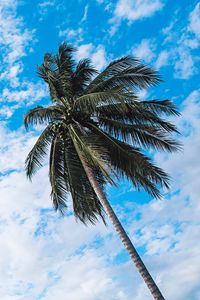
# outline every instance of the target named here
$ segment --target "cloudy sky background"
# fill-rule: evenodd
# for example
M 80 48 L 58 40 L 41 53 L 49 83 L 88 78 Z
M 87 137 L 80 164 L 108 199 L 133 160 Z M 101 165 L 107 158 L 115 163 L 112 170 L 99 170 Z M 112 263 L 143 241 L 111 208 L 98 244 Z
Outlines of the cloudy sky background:
M 150 295 L 110 225 L 106 228 L 101 222 L 95 226 L 87 227 L 75 221 L 70 209 L 70 201 L 68 215 L 63 218 L 53 211 L 50 199 L 47 167 L 42 168 L 31 184 L 27 181 L 24 171 L 24 161 L 39 133 L 39 127 L 26 133 L 23 127 L 23 114 L 33 106 L 50 103 L 46 87 L 35 73 L 36 65 L 41 63 L 45 52 L 56 52 L 58 45 L 63 41 L 69 41 L 78 47 L 76 60 L 89 56 L 100 71 L 112 59 L 128 54 L 132 54 L 158 70 L 164 81 L 160 86 L 148 91 L 141 91 L 141 97 L 147 99 L 172 99 L 178 106 L 183 116 L 174 120 L 182 134 L 179 138 L 184 145 L 183 152 L 171 155 L 159 153 L 153 155 L 158 164 L 172 175 L 172 189 L 160 200 L 151 199 L 146 194 L 137 194 L 129 183 L 123 182 L 118 189 L 107 187 L 110 201 L 163 293 L 167 299 L 186 300 L 200 300 L 200 253 L 199 249 L 200 215 L 199 188 L 200 168 L 199 160 L 200 138 L 200 98 L 199 75 L 200 17 L 200 2 L 192 0 L 175 1 L 169 0 L 120 0 L 114 1 L 100 0 L 36 1 L 0 0 L 0 120 L 0 300 L 51 300 L 55 299 L 86 300 L 149 300 Z

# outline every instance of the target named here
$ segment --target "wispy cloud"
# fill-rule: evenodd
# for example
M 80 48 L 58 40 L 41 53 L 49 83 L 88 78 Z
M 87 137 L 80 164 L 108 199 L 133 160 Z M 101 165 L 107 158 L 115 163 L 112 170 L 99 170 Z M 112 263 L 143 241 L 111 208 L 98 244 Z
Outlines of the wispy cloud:
M 163 4 L 162 1 L 158 0 L 138 0 L 134 1 L 128 0 L 119 0 L 116 5 L 116 7 L 114 13 L 114 17 L 118 19 L 127 19 L 127 20 L 132 22 L 141 19 L 145 18 L 150 17 L 163 8 Z
M 196 65 L 198 62 L 198 57 L 195 52 L 198 48 L 199 50 L 200 41 L 198 33 L 198 22 L 200 22 L 199 13 L 199 4 L 197 4 L 194 9 L 190 12 L 185 20 L 180 21 L 178 16 L 166 27 L 162 29 L 162 33 L 159 37 L 159 45 L 156 41 L 156 37 L 152 37 L 151 39 L 143 39 L 140 43 L 133 46 L 133 54 L 148 63 L 154 64 L 155 67 L 158 71 L 161 67 L 168 66 L 172 66 L 174 70 L 174 77 L 180 79 L 187 79 L 197 74 L 198 70 Z M 173 45 L 176 44 L 176 47 Z
M 169 52 L 165 50 L 162 50 L 159 54 L 155 62 L 155 69 L 158 70 L 162 67 L 167 65 L 169 64 L 170 56 Z
M 84 8 L 84 12 L 83 16 L 81 20 L 81 22 L 85 22 L 87 19 L 89 6 L 88 3 Z
M 162 1 L 160 0 L 138 0 L 134 1 L 128 0 L 118 0 L 115 7 L 111 9 L 114 10 L 113 15 L 113 16 L 110 20 L 111 27 L 110 32 L 111 36 L 115 34 L 122 20 L 127 20 L 129 25 L 136 21 L 139 20 L 146 18 L 152 17 L 155 13 L 162 9 L 164 5 Z M 108 7 L 108 4 L 105 6 Z
M 174 75 L 175 78 L 185 79 L 189 78 L 197 73 L 196 63 L 198 59 L 194 52 L 199 46 L 198 29 L 194 30 L 194 25 L 197 25 L 196 29 L 198 26 L 198 22 L 200 22 L 198 11 L 200 6 L 197 4 L 193 11 L 189 15 L 181 29 L 178 23 L 178 19 L 177 19 L 167 27 L 163 31 L 165 38 L 164 45 L 168 50 L 171 64 L 173 65 L 175 70 Z M 176 47 L 173 47 L 174 43 L 176 43 Z M 192 33 L 196 33 L 195 37 Z
M 17 16 L 16 11 L 18 3 L 16 0 L 10 0 L 8 1 L 1 1 L 0 6 L 0 38 L 1 60 L 4 63 L 1 66 L 1 80 L 9 80 L 10 84 L 14 86 L 19 85 L 19 80 L 18 75 L 23 71 L 23 65 L 21 60 L 30 50 L 30 43 L 33 39 L 34 30 L 31 31 L 25 28 L 24 27 L 23 18 Z
M 140 43 L 140 44 L 134 46 L 132 51 L 133 55 L 147 62 L 148 63 L 152 62 L 152 61 L 155 56 L 155 48 L 156 50 L 155 42 L 153 40 L 149 39 L 143 39 Z
M 17 15 L 18 1 L 14 0 L 10 0 L 8 1 L 1 1 L 0 6 L 0 43 L 1 55 L 0 53 L 1 61 L 1 72 L 0 79 L 1 83 L 0 102 L 3 103 L 3 107 L 0 112 L 1 116 L 10 117 L 15 109 L 23 105 L 24 103 L 31 104 L 35 101 L 37 101 L 46 96 L 46 89 L 39 83 L 28 82 L 27 78 L 23 78 L 23 73 L 24 69 L 23 58 L 31 53 L 35 37 L 35 29 L 30 30 L 26 28 L 23 18 Z M 10 103 L 8 107 L 8 102 Z
M 42 21 L 44 17 L 48 14 L 49 10 L 50 9 L 54 8 L 54 9 L 58 7 L 58 3 L 57 5 L 56 0 L 48 0 L 46 1 L 47 0 L 40 2 L 38 5 L 39 12 L 40 16 L 40 21 Z
M 83 41 L 83 33 L 84 35 L 83 29 L 84 28 L 80 27 L 76 29 L 74 28 L 75 29 L 70 28 L 59 30 L 59 36 L 65 38 L 63 39 L 71 42 L 72 42 L 76 45 Z
M 86 58 L 90 58 L 94 66 L 99 70 L 105 67 L 107 61 L 105 48 L 103 45 L 99 45 L 96 47 L 91 43 L 87 44 L 83 44 L 78 47 L 78 50 L 76 54 L 76 57 L 78 60 Z
M 196 35 L 199 40 L 200 38 L 200 2 L 198 2 L 195 7 L 193 11 L 190 13 L 190 17 L 189 19 L 190 21 L 189 26 L 189 30 L 190 30 Z

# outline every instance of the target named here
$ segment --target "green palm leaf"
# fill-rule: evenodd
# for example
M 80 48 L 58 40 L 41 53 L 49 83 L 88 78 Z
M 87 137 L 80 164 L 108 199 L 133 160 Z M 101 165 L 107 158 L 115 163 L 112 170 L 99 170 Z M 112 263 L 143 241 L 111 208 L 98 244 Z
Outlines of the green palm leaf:
M 58 120 L 62 118 L 62 107 L 53 105 L 55 106 L 50 106 L 46 108 L 39 106 L 33 109 L 32 109 L 27 113 L 26 114 L 24 118 L 24 124 L 26 129 L 28 129 L 29 125 L 47 124 L 54 121 L 54 120 Z
M 126 101 L 131 101 L 132 99 L 130 94 L 120 91 L 122 90 L 118 88 L 114 88 L 107 91 L 89 93 L 91 94 L 85 94 L 81 96 L 76 99 L 74 107 L 81 110 L 86 112 L 89 113 L 97 112 L 99 107 L 103 105 L 108 105 L 110 104 L 114 106 L 116 105 L 116 110 L 118 107 L 118 103 L 120 103 L 121 112 L 125 109 Z
M 104 130 L 111 135 L 118 139 L 122 139 L 125 143 L 131 143 L 136 146 L 143 147 L 149 149 L 150 147 L 156 150 L 165 150 L 171 152 L 178 150 L 179 144 L 172 139 L 169 139 L 166 135 L 166 133 L 155 126 L 151 125 L 126 124 L 118 121 L 103 117 L 99 117 L 99 124 L 102 128 Z
M 88 136 L 84 134 L 74 126 L 71 126 L 70 130 L 72 139 L 77 152 L 79 155 L 79 157 L 83 157 L 89 164 L 91 166 L 96 170 L 98 170 L 109 183 L 114 184 L 114 182 L 110 176 L 108 167 L 106 166 L 106 162 L 105 160 L 106 154 L 102 145 L 94 143 L 90 143 L 91 138 L 93 141 L 95 137 L 91 135 L 92 136 Z
M 149 110 L 153 113 L 157 114 L 158 115 L 163 114 L 168 115 L 172 115 L 179 116 L 180 114 L 177 110 L 175 105 L 169 100 L 152 100 L 150 101 L 141 101 L 141 103 L 144 107 L 144 108 Z
M 153 165 L 150 159 L 143 154 L 141 154 L 139 150 L 133 147 L 110 136 L 104 132 L 94 125 L 88 124 L 88 127 L 96 133 L 103 144 L 106 151 L 109 156 L 108 160 L 111 165 L 117 173 L 121 176 L 131 180 L 136 188 L 142 187 L 149 193 L 155 197 L 159 197 L 161 196 L 159 191 L 154 184 L 155 182 L 163 187 L 169 188 L 169 179 L 166 173 L 159 168 Z M 93 144 L 95 142 L 93 138 Z
M 67 206 L 66 204 L 67 200 L 67 195 L 66 191 L 70 192 L 69 185 L 67 181 L 65 178 L 64 157 L 64 144 L 63 140 L 58 137 L 60 136 L 55 136 L 52 141 L 50 153 L 49 166 L 49 176 L 52 189 L 51 194 L 52 201 L 55 209 L 57 210 L 57 209 L 63 214 Z
M 72 75 L 72 87 L 74 95 L 78 96 L 82 95 L 84 91 L 87 87 L 90 82 L 91 82 L 93 77 L 98 73 L 96 69 L 92 66 L 90 60 L 88 59 L 83 59 L 78 63 L 76 68 L 73 74 Z
M 77 152 L 72 141 L 68 140 L 65 144 L 65 156 L 64 160 L 65 166 L 65 175 L 70 188 L 75 216 L 85 224 L 88 222 L 95 223 L 95 222 L 99 216 L 104 220 L 104 211 L 101 204 L 94 191 L 90 183 L 80 160 Z M 102 188 L 105 183 L 101 173 L 96 171 L 97 179 Z
M 92 92 L 103 91 L 118 87 L 124 87 L 127 91 L 127 88 L 146 88 L 150 86 L 154 85 L 160 82 L 160 78 L 156 72 L 152 69 L 140 63 L 140 61 L 131 57 L 125 56 L 113 62 L 100 74 L 96 78 L 88 87 L 87 92 Z
M 48 125 L 42 133 L 36 142 L 34 146 L 28 155 L 25 162 L 25 166 L 26 174 L 29 179 L 33 178 L 32 177 L 43 164 L 44 159 L 47 155 L 50 143 L 51 143 L 53 136 L 54 131 L 53 130 L 53 125 Z
M 116 120 L 130 124 L 143 125 L 149 125 L 156 126 L 162 130 L 164 130 L 169 133 L 170 132 L 177 132 L 176 126 L 175 126 L 171 123 L 170 122 L 163 119 L 149 109 L 144 107 L 142 103 L 133 100 L 132 102 L 127 103 L 118 103 L 113 105 L 112 103 L 110 104 L 102 105 L 96 108 L 97 115 L 101 117 L 106 117 L 110 119 Z

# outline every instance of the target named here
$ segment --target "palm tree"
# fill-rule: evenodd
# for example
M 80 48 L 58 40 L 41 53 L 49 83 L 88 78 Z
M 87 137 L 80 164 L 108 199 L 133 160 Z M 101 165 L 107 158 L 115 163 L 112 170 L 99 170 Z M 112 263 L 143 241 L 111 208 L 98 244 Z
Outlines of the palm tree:
M 136 91 L 140 88 L 146 88 L 158 84 L 161 80 L 155 71 L 129 56 L 123 57 L 112 62 L 99 74 L 88 59 L 83 59 L 77 65 L 73 59 L 74 48 L 64 43 L 60 47 L 57 55 L 46 54 L 42 65 L 38 67 L 38 74 L 48 85 L 52 104 L 47 107 L 38 106 L 27 113 L 24 120 L 26 129 L 30 125 L 45 124 L 45 128 L 27 157 L 25 165 L 27 175 L 30 180 L 42 164 L 45 156 L 49 154 L 49 175 L 51 186 L 51 196 L 55 209 L 63 213 L 67 206 L 67 197 L 69 192 L 72 196 L 73 208 L 75 217 L 85 224 L 89 222 L 94 224 L 100 217 L 105 223 L 105 214 L 109 217 L 125 247 L 155 299 L 164 299 L 156 284 L 152 278 L 122 226 L 106 197 L 105 187 L 107 183 L 114 184 L 120 179 L 125 178 L 131 181 L 137 189 L 143 188 L 151 195 L 157 198 L 161 196 L 159 187 L 169 187 L 169 177 L 163 170 L 156 166 L 148 156 L 142 152 L 141 148 L 152 148 L 157 150 L 176 151 L 179 145 L 173 139 L 169 138 L 170 134 L 177 131 L 174 125 L 163 118 L 163 116 L 178 115 L 173 103 L 168 100 L 140 101 L 136 95 Z

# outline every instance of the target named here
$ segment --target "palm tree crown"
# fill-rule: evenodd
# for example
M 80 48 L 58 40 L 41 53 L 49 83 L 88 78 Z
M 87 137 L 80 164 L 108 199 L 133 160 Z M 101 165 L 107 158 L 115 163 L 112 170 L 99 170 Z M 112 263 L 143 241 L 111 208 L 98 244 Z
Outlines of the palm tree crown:
M 83 59 L 77 65 L 73 59 L 74 48 L 63 43 L 60 47 L 57 55 L 46 54 L 42 65 L 38 67 L 38 75 L 48 84 L 52 105 L 45 107 L 39 106 L 29 111 L 25 116 L 25 126 L 40 124 L 45 124 L 46 126 L 26 159 L 26 172 L 29 179 L 42 166 L 44 158 L 50 149 L 49 162 L 49 176 L 52 190 L 51 195 L 55 209 L 63 212 L 67 205 L 67 192 L 71 193 L 73 203 L 74 215 L 84 223 L 89 221 L 93 223 L 100 217 L 104 220 L 104 210 L 88 178 L 82 162 L 84 161 L 94 174 L 102 190 L 104 190 L 106 183 L 116 184 L 118 178 L 126 178 L 132 181 L 133 185 L 138 189 L 142 187 L 150 194 L 155 197 L 160 197 L 159 187 L 168 187 L 169 181 L 168 175 L 161 169 L 155 165 L 149 157 L 142 152 L 143 148 L 152 148 L 158 150 L 174 151 L 178 148 L 178 144 L 168 136 L 177 131 L 174 125 L 163 118 L 178 114 L 172 102 L 168 100 L 158 101 L 160 100 L 142 101 L 136 95 L 137 88 L 146 88 L 158 84 L 161 80 L 155 71 L 129 56 L 123 57 L 112 62 L 100 73 L 93 67 L 89 59 Z

